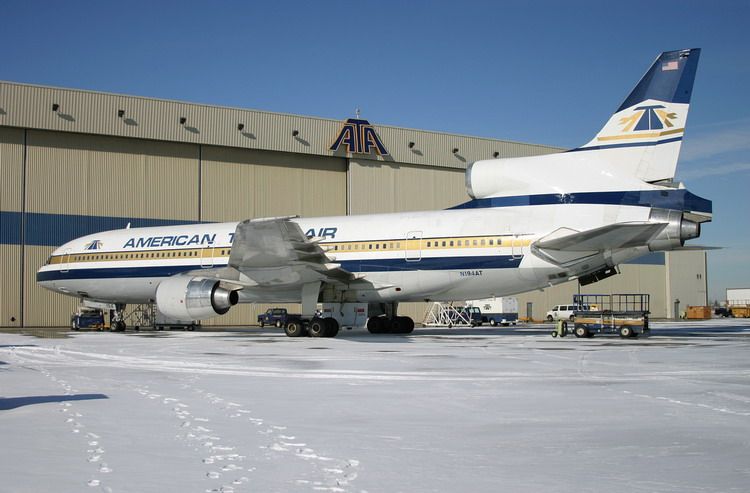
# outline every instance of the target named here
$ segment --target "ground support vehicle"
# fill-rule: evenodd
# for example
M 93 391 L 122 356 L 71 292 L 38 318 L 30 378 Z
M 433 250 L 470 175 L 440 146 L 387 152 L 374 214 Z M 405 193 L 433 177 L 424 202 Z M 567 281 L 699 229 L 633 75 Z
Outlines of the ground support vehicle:
M 551 333 L 553 337 L 562 336 L 572 332 L 578 338 L 592 337 L 596 334 L 618 334 L 623 338 L 637 337 L 642 334 L 648 334 L 650 330 L 648 326 L 650 295 L 646 294 L 613 294 L 609 295 L 574 295 L 574 304 L 581 307 L 585 306 L 593 309 L 583 310 L 575 310 L 573 321 L 560 321 L 561 326 Z
M 560 320 L 568 320 L 572 321 L 574 319 L 576 311 L 587 311 L 591 308 L 587 305 L 582 305 L 571 304 L 567 305 L 557 305 L 547 312 L 545 318 L 550 322 Z
M 496 297 L 485 299 L 467 301 L 467 306 L 479 308 L 481 312 L 481 323 L 487 323 L 492 326 L 502 325 L 507 326 L 511 324 L 515 325 L 518 320 L 518 302 L 516 297 Z
M 303 317 L 299 314 L 289 314 L 286 308 L 269 308 L 265 313 L 258 315 L 257 320 L 258 324 L 262 327 L 267 326 L 274 326 L 278 328 L 284 328 L 289 322 L 298 321 Z
M 103 313 L 101 309 L 92 308 L 84 306 L 79 306 L 74 314 L 71 315 L 71 330 L 79 330 L 83 328 L 101 330 L 105 327 Z
M 507 312 L 505 313 L 482 313 L 482 323 L 487 323 L 491 326 L 504 325 L 502 326 L 516 325 L 518 320 L 518 312 Z

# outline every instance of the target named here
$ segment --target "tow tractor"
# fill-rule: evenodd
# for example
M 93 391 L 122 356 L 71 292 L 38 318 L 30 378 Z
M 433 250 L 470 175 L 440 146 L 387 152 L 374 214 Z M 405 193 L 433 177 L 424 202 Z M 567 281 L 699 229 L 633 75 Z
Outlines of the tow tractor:
M 572 322 L 558 321 L 558 327 L 551 333 L 553 337 L 563 337 L 570 333 L 580 338 L 592 337 L 596 334 L 618 334 L 623 338 L 634 338 L 642 334 L 647 335 L 650 331 L 648 324 L 650 301 L 650 294 L 584 294 L 582 295 L 574 295 L 573 300 L 577 308 L 574 312 L 574 318 Z

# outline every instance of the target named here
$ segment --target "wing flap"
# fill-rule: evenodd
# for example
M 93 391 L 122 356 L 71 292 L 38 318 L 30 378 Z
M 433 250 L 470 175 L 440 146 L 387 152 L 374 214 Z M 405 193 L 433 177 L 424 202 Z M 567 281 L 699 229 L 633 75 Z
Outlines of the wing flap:
M 344 283 L 354 280 L 356 276 L 340 267 L 331 256 L 327 255 L 327 248 L 319 243 L 324 238 L 307 238 L 299 225 L 292 221 L 296 216 L 249 220 L 239 223 L 236 229 L 228 266 L 237 270 L 245 276 L 262 285 L 275 285 L 300 284 L 318 280 L 327 282 Z

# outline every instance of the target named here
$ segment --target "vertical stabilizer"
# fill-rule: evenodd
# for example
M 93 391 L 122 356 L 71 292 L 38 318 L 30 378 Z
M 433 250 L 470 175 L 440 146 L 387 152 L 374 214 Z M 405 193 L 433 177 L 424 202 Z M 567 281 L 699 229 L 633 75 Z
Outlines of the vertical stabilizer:
M 590 142 L 574 151 L 597 152 L 596 158 L 610 165 L 619 174 L 628 174 L 648 182 L 669 180 L 674 177 L 685 126 L 699 57 L 701 49 L 686 49 L 662 53 L 598 134 Z

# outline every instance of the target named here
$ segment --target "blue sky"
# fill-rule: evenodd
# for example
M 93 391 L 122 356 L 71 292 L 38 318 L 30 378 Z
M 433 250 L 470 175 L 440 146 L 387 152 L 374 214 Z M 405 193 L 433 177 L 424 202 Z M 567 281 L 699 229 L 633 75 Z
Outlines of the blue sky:
M 444 2 L 430 1 L 391 2 L 295 1 L 278 2 L 4 1 L 0 79 L 341 119 L 352 116 L 357 106 L 372 123 L 385 124 L 568 147 L 581 145 L 594 135 L 661 51 L 694 47 L 703 48 L 678 175 L 691 191 L 714 201 L 715 221 L 705 226 L 699 243 L 726 247 L 709 253 L 709 298 L 723 299 L 725 287 L 750 287 L 750 81 L 749 42 L 750 1 L 577 2 L 573 1 Z

